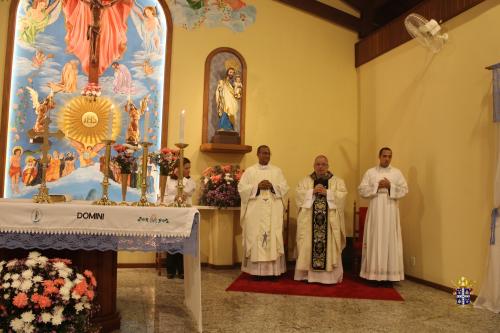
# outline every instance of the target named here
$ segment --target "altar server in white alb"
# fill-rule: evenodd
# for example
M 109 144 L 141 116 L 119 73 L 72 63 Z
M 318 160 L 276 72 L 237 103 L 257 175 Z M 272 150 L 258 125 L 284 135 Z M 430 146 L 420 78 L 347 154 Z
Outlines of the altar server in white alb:
M 172 279 L 177 275 L 177 277 L 182 279 L 184 278 L 183 259 L 183 255 L 180 253 L 171 254 L 167 253 L 166 263 L 167 269 L 167 278 Z M 196 189 L 196 183 L 190 178 L 191 161 L 187 158 L 183 158 L 183 186 L 184 184 L 183 192 L 187 204 L 192 205 L 192 196 Z M 178 178 L 179 172 L 180 160 L 178 159 L 174 165 L 174 170 L 172 174 L 168 176 L 167 180 L 164 200 L 167 205 L 173 203 L 177 194 Z
M 238 189 L 241 199 L 241 224 L 243 232 L 243 245 L 244 257 L 242 261 L 242 271 L 257 276 L 278 276 L 286 271 L 282 230 L 283 224 L 284 198 L 289 188 L 280 168 L 269 164 L 271 152 L 268 146 L 263 145 L 258 148 L 257 153 L 259 163 L 246 169 L 238 185 Z
M 361 271 L 360 276 L 366 279 L 380 281 L 397 281 L 404 280 L 403 252 L 399 208 L 399 200 L 408 193 L 408 187 L 405 179 L 400 170 L 390 165 L 392 158 L 392 152 L 390 148 L 384 147 L 379 152 L 379 165 L 370 169 L 366 172 L 358 189 L 360 194 L 363 198 L 370 199 L 364 231 Z
M 297 221 L 297 249 L 298 253 L 295 270 L 295 280 L 304 280 L 327 284 L 333 284 L 341 282 L 343 277 L 343 272 L 341 254 L 345 246 L 344 204 L 347 193 L 344 181 L 330 172 L 327 157 L 320 155 L 314 159 L 314 172 L 302 180 L 297 187 L 296 203 L 299 210 Z

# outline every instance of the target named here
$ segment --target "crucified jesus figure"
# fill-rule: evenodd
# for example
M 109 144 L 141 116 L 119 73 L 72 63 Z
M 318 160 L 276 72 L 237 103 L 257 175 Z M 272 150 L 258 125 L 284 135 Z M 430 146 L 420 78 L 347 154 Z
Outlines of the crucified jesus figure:
M 106 8 L 110 7 L 120 0 L 113 0 L 104 4 L 102 0 L 80 0 L 90 6 L 91 11 L 93 19 L 92 24 L 89 24 L 87 32 L 87 38 L 90 42 L 90 56 L 92 65 L 97 63 L 97 47 L 100 33 L 101 25 L 100 23 L 102 11 Z

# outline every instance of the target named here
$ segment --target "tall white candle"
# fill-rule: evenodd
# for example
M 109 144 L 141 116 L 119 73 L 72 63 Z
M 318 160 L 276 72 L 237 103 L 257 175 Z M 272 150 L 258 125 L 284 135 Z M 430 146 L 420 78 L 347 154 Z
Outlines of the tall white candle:
M 180 116 L 179 136 L 179 143 L 184 143 L 184 134 L 185 116 L 185 110 L 182 110 Z
M 108 118 L 108 122 L 107 137 L 108 140 L 112 140 L 113 121 L 114 113 L 114 108 L 113 104 L 111 104 Z

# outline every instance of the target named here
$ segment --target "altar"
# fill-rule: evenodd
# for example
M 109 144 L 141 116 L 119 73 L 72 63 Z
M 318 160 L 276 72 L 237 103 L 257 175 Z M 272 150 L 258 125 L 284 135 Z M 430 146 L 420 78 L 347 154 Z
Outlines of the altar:
M 196 323 L 198 331 L 202 331 L 201 298 L 201 278 L 199 244 L 199 211 L 194 208 L 184 208 L 109 206 L 96 206 L 84 201 L 52 204 L 34 204 L 28 200 L 16 200 L 0 199 L 0 259 L 19 258 L 25 257 L 30 250 L 37 249 L 45 255 L 68 258 L 81 270 L 88 269 L 94 272 L 98 283 L 97 287 L 96 300 L 101 307 L 94 321 L 103 327 L 102 332 L 110 332 L 120 328 L 120 316 L 116 308 L 117 268 L 117 250 L 140 251 L 165 251 L 173 253 L 178 252 L 184 253 L 184 263 L 185 273 L 184 286 L 185 304 Z

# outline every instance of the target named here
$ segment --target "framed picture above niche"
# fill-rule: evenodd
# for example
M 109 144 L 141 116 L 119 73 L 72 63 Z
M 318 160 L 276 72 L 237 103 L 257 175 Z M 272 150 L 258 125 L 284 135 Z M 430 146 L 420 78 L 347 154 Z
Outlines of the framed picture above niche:
M 253 148 L 244 144 L 245 132 L 246 88 L 247 67 L 243 56 L 237 51 L 231 48 L 223 47 L 214 50 L 208 55 L 205 64 L 204 91 L 203 130 L 200 150 L 204 152 L 231 153 L 249 153 Z

